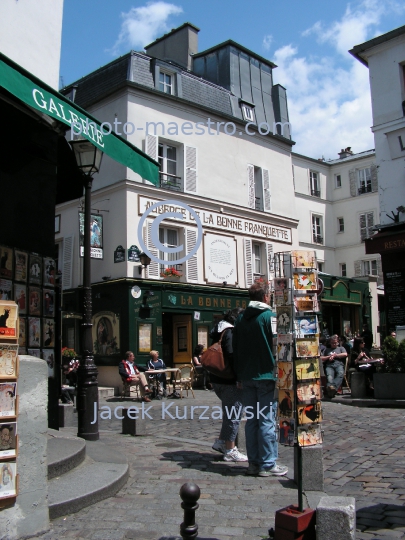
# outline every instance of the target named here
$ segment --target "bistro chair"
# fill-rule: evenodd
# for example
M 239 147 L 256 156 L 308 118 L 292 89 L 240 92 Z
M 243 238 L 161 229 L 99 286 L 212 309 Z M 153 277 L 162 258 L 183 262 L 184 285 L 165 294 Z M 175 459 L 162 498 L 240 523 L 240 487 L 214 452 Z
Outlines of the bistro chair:
M 123 388 L 121 394 L 121 398 L 124 399 L 125 397 L 134 398 L 133 394 L 132 396 L 131 394 L 135 393 L 135 399 L 139 399 L 140 397 L 139 389 L 139 385 L 131 385 L 123 378 L 122 377 Z
M 350 358 L 349 354 L 346 358 L 345 364 L 345 368 L 344 375 L 341 387 L 342 391 L 342 395 L 344 393 L 344 389 L 350 390 L 349 391 L 350 394 L 351 390 L 350 385 L 348 380 L 349 372 Z
M 180 389 L 180 393 L 181 399 L 183 396 L 182 391 L 185 390 L 188 398 L 188 390 L 190 390 L 195 399 L 195 396 L 192 388 L 193 374 L 193 370 L 191 364 L 186 364 L 184 365 L 178 366 L 179 370 L 177 374 L 176 381 L 176 387 Z

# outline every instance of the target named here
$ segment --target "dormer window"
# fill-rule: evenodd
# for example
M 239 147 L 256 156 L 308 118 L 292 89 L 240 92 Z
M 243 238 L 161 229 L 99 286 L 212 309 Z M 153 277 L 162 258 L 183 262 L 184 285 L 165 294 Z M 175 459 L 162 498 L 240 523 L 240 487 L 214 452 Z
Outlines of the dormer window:
M 244 120 L 251 122 L 253 122 L 255 121 L 254 116 L 254 111 L 253 107 L 244 103 L 242 103 L 241 107 Z
M 163 71 L 159 71 L 159 90 L 165 93 L 172 94 L 173 96 L 174 92 L 174 78 L 172 74 L 167 73 Z

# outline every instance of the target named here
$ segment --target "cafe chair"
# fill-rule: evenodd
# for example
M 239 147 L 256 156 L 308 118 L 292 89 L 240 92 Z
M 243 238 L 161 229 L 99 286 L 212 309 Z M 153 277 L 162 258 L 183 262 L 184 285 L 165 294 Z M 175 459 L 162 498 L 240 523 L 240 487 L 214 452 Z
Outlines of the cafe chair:
M 186 364 L 184 365 L 178 366 L 179 370 L 177 374 L 176 383 L 176 388 L 180 390 L 180 395 L 182 399 L 183 396 L 182 391 L 185 390 L 188 398 L 188 390 L 190 390 L 194 398 L 195 397 L 192 386 L 193 377 L 192 368 L 190 364 Z
M 342 391 L 342 395 L 344 393 L 344 389 L 347 389 L 349 392 L 350 394 L 351 390 L 350 385 L 348 379 L 349 371 L 350 359 L 349 354 L 346 358 L 344 375 L 341 387 Z
M 123 388 L 121 394 L 121 398 L 124 399 L 125 397 L 134 398 L 134 393 L 135 395 L 135 399 L 139 399 L 140 397 L 139 389 L 139 385 L 131 385 L 123 378 L 122 377 Z

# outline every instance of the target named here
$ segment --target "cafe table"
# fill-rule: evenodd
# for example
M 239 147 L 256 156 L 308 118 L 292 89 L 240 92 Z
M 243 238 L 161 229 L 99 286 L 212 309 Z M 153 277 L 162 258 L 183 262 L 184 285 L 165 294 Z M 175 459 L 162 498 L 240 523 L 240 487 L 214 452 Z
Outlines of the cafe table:
M 171 383 L 173 387 L 173 394 L 175 391 L 176 375 L 180 370 L 177 368 L 167 368 L 165 369 L 153 369 L 147 370 L 146 369 L 145 374 L 150 375 L 155 375 L 161 373 L 171 373 L 175 375 L 173 376 L 172 374 L 172 381 Z M 156 389 L 156 394 L 158 394 L 159 386 L 159 382 L 157 378 L 153 378 L 153 384 Z

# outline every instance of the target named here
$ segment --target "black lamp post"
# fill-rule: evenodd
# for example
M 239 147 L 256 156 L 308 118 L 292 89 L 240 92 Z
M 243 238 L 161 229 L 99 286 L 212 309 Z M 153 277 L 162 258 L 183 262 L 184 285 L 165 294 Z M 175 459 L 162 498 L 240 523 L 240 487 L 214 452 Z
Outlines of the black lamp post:
M 82 172 L 85 191 L 84 222 L 84 243 L 82 305 L 83 313 L 81 343 L 81 359 L 78 371 L 78 390 L 77 399 L 78 421 L 78 437 L 93 441 L 99 439 L 97 414 L 93 413 L 98 410 L 98 385 L 97 376 L 98 372 L 94 362 L 92 328 L 91 266 L 90 233 L 92 175 L 99 171 L 103 153 L 89 141 L 80 139 L 70 142 L 75 155 L 77 165 Z M 97 420 L 92 423 L 95 415 Z
M 146 253 L 142 252 L 139 256 L 141 264 L 141 265 L 139 268 L 139 273 L 142 274 L 142 269 L 145 268 L 145 272 L 147 267 L 151 263 L 151 259 Z

